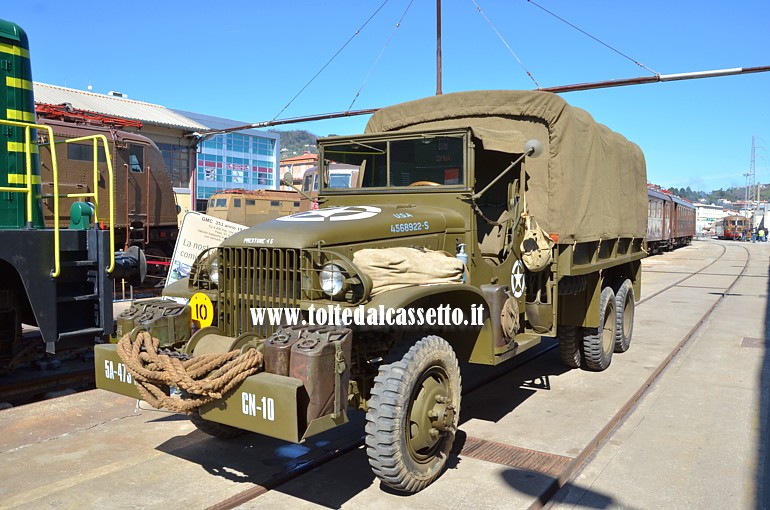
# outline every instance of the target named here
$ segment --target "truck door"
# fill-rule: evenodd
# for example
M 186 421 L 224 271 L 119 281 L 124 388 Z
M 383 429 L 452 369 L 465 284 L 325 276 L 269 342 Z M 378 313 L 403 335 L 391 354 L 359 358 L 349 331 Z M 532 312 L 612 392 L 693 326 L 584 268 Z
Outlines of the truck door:
M 511 169 L 505 176 L 494 184 L 477 200 L 475 213 L 478 247 L 480 253 L 485 262 L 494 267 L 501 265 L 507 258 L 511 250 L 513 220 L 519 212 L 519 177 L 521 169 L 521 162 L 517 168 Z M 510 164 L 513 155 L 492 151 L 477 151 L 475 191 L 482 190 Z

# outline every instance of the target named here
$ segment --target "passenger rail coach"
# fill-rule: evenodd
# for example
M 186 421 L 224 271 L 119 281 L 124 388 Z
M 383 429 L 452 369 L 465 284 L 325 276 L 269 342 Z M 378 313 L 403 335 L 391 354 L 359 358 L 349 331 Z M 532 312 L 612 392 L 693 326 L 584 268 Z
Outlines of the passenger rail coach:
M 716 225 L 716 234 L 719 239 L 725 239 L 738 240 L 750 238 L 750 222 L 748 218 L 736 215 L 730 215 L 732 216 L 727 216 L 718 221 Z
M 651 254 L 673 249 L 690 244 L 695 234 L 696 216 L 696 210 L 693 204 L 678 197 L 653 189 L 648 189 L 648 217 L 647 240 L 647 252 Z

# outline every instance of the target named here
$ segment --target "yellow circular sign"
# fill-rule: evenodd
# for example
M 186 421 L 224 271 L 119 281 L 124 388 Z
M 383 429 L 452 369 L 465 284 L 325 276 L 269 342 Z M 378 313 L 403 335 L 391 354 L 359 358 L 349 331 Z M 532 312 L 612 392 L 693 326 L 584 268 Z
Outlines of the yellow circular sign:
M 188 304 L 191 308 L 191 316 L 193 321 L 201 328 L 211 326 L 214 319 L 214 311 L 211 299 L 205 293 L 198 292 L 192 296 Z

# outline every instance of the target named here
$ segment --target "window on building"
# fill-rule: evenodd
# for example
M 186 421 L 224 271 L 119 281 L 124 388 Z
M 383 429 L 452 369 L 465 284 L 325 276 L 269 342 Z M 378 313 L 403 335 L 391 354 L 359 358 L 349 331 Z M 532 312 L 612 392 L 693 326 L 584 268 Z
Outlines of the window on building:
M 190 166 L 190 149 L 185 146 L 161 143 L 157 145 L 162 154 L 163 158 L 172 181 L 172 186 L 183 187 L 188 187 L 191 175 Z

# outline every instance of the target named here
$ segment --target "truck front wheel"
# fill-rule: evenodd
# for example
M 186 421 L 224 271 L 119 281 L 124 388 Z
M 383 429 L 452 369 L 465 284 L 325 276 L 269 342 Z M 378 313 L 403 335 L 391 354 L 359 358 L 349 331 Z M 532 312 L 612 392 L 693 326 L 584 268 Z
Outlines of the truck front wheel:
M 228 440 L 238 437 L 247 433 L 249 431 L 207 420 L 200 416 L 199 412 L 196 408 L 190 416 L 191 421 L 198 430 L 210 436 L 220 439 Z
M 419 341 L 398 361 L 380 367 L 372 390 L 367 414 L 366 435 L 367 454 L 374 473 L 385 485 L 402 492 L 415 493 L 426 487 L 440 475 L 446 464 L 456 433 L 459 416 L 461 393 L 461 379 L 457 358 L 451 346 L 439 336 L 427 336 Z

